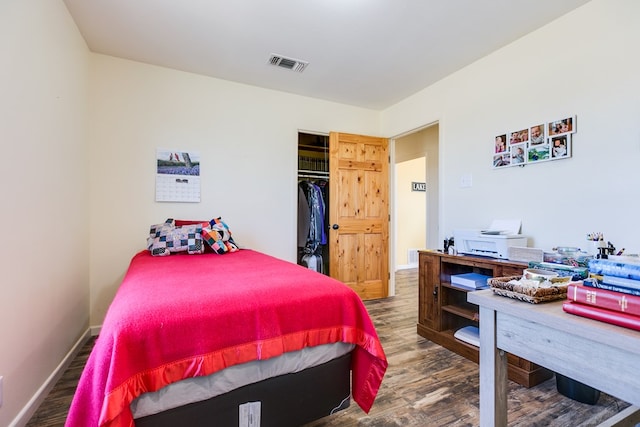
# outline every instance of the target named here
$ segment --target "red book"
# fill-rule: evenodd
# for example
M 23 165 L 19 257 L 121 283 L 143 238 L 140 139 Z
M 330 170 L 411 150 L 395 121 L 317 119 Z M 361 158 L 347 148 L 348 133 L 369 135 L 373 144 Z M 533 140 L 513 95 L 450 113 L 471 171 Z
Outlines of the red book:
M 640 316 L 640 296 L 632 295 L 609 290 L 573 284 L 568 284 L 567 299 L 571 300 L 577 303 L 587 305 L 594 306 L 614 311 L 618 311 L 637 316 Z
M 563 304 L 563 309 L 565 312 L 592 319 L 640 331 L 640 317 L 621 312 L 604 309 L 598 307 L 577 303 L 570 301 L 565 301 Z

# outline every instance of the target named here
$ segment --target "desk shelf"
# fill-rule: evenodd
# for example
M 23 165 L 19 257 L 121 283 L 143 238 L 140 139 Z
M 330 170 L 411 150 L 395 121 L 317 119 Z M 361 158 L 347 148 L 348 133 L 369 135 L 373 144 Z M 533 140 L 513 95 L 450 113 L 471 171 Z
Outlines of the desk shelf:
M 478 321 L 478 313 L 477 309 L 475 309 L 454 305 L 447 305 L 440 307 L 442 311 L 450 313 L 456 316 L 460 317 L 476 322 Z
M 479 326 L 478 306 L 467 302 L 467 290 L 451 286 L 451 275 L 474 272 L 493 277 L 520 275 L 527 265 L 522 263 L 474 256 L 444 254 L 436 251 L 419 251 L 419 311 L 417 329 L 418 334 L 477 363 L 479 359 L 478 348 L 455 338 L 454 334 L 459 329 L 466 326 Z M 508 374 L 510 379 L 526 387 L 531 387 L 550 378 L 553 372 L 516 356 L 508 355 Z

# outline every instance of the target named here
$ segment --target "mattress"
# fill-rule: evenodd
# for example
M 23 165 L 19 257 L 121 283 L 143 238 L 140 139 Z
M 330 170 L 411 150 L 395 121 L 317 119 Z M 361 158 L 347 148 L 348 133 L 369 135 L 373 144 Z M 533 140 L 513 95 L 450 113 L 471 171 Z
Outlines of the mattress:
M 196 427 L 227 426 L 298 427 L 339 412 L 350 406 L 350 369 L 352 352 L 315 367 L 311 367 L 297 373 L 285 374 L 242 387 L 213 398 L 168 410 L 157 414 L 135 419 L 135 427 L 168 427 L 183 426 Z
M 266 360 L 253 361 L 231 367 L 207 376 L 191 378 L 170 384 L 155 392 L 144 393 L 131 403 L 131 409 L 134 419 L 155 414 L 181 406 L 215 397 L 235 389 L 267 379 L 291 373 L 296 373 L 308 368 L 320 365 L 349 353 L 356 346 L 352 344 L 340 343 L 335 343 L 306 348 L 298 351 L 284 353 L 282 356 Z

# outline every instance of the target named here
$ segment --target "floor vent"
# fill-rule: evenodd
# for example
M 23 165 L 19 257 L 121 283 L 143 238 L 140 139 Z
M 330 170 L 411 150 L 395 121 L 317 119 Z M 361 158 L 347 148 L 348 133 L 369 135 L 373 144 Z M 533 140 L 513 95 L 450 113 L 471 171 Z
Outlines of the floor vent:
M 408 258 L 408 264 L 413 265 L 417 265 L 418 263 L 418 249 L 408 249 L 408 255 L 407 260 Z
M 299 72 L 303 72 L 309 63 L 305 61 L 297 59 L 287 57 L 280 55 L 272 54 L 269 60 L 269 64 L 283 68 L 293 71 Z

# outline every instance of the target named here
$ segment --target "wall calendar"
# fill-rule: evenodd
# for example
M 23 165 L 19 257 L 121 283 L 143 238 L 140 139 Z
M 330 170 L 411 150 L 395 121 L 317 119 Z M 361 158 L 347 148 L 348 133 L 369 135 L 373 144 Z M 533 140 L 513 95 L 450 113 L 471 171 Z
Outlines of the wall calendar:
M 198 152 L 177 150 L 157 149 L 156 154 L 157 171 L 156 174 L 156 202 L 200 202 L 200 157 Z

